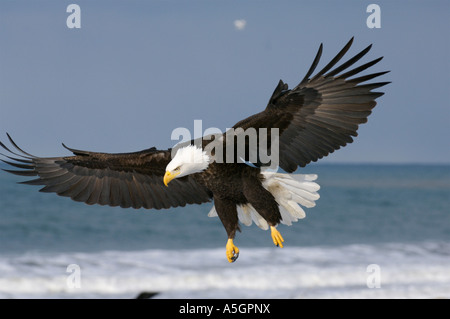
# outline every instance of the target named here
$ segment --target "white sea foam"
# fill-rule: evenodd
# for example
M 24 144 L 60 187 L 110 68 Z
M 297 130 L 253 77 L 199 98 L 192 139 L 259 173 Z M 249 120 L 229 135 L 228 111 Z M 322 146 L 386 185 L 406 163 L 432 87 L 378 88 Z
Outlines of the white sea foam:
M 450 298 L 450 243 L 423 243 L 418 244 L 351 245 L 338 247 L 274 248 L 260 249 L 241 247 L 241 256 L 235 264 L 226 262 L 224 249 L 196 250 L 154 250 L 130 252 L 109 251 L 97 253 L 73 253 L 45 254 L 31 253 L 0 258 L 0 298 L 133 298 L 143 291 L 159 292 L 156 298 L 363 298 Z M 73 274 L 65 271 L 70 263 L 80 265 L 80 288 L 71 288 L 67 283 L 67 277 Z M 366 270 L 369 264 L 378 264 L 380 271 L 380 288 L 368 288 L 367 280 L 372 274 Z

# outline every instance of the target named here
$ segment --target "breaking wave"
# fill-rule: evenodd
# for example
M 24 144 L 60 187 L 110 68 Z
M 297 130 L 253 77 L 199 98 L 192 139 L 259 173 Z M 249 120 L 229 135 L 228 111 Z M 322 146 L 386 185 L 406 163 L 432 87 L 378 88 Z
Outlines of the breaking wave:
M 225 260 L 225 249 L 186 250 L 152 250 L 127 252 L 119 251 L 108 251 L 92 253 L 54 253 L 50 254 L 28 253 L 0 257 L 0 298 L 134 298 L 141 292 L 157 292 L 156 298 L 450 298 L 450 243 L 436 242 L 426 242 L 417 244 L 409 244 L 351 245 L 332 247 L 247 248 L 241 247 L 241 257 L 236 263 L 230 264 Z M 368 282 L 374 275 L 369 265 L 378 265 L 379 288 L 369 288 Z M 79 277 L 79 287 L 74 286 L 71 282 L 75 275 Z M 79 266 L 77 274 L 67 267 L 74 264 Z

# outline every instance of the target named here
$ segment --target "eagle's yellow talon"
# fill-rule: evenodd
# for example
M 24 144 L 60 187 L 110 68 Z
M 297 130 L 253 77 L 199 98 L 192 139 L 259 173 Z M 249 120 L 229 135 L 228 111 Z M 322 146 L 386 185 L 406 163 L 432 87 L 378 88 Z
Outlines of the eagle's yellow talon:
M 232 239 L 228 239 L 226 246 L 226 255 L 229 262 L 232 263 L 237 260 L 237 259 L 239 255 L 239 249 L 233 244 L 233 240 Z
M 283 248 L 283 244 L 284 240 L 279 231 L 273 226 L 271 226 L 271 236 L 275 245 L 278 247 Z

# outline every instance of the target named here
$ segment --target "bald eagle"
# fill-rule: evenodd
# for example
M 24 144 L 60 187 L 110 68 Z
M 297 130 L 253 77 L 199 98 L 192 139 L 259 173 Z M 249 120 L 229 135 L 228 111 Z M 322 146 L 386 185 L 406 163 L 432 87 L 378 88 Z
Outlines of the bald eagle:
M 318 160 L 353 141 L 359 125 L 366 122 L 376 104 L 375 99 L 385 93 L 372 91 L 390 82 L 365 83 L 390 71 L 359 75 L 365 70 L 379 62 L 382 57 L 348 70 L 370 51 L 371 45 L 340 65 L 336 66 L 352 45 L 353 37 L 336 56 L 317 73 L 313 74 L 321 57 L 323 45 L 321 44 L 311 66 L 299 84 L 291 89 L 281 79 L 263 111 L 242 120 L 233 126 L 233 134 L 220 134 L 182 144 L 173 149 L 159 150 L 153 147 L 139 152 L 112 154 L 79 150 L 66 147 L 74 156 L 54 157 L 37 157 L 24 151 L 7 135 L 12 147 L 0 144 L 8 153 L 2 161 L 20 170 L 4 170 L 17 175 L 38 177 L 22 183 L 43 186 L 40 192 L 53 192 L 90 205 L 94 204 L 151 209 L 164 209 L 213 201 L 214 205 L 208 216 L 219 216 L 227 234 L 226 255 L 228 262 L 234 262 L 240 254 L 233 241 L 240 222 L 245 225 L 256 224 L 263 229 L 270 229 L 273 242 L 276 246 L 283 247 L 284 239 L 276 228 L 281 222 L 288 225 L 305 216 L 304 207 L 313 207 L 319 196 L 319 186 L 315 181 L 318 176 L 311 174 L 291 174 L 299 168 Z M 233 143 L 248 129 L 255 129 L 257 143 L 250 143 L 248 136 L 241 139 L 244 152 L 239 156 L 232 152 L 231 161 L 226 156 L 229 148 L 237 148 Z M 270 161 L 263 161 L 259 153 L 261 146 L 277 146 L 271 155 L 276 155 L 276 166 L 286 173 L 280 173 L 272 169 L 274 156 Z

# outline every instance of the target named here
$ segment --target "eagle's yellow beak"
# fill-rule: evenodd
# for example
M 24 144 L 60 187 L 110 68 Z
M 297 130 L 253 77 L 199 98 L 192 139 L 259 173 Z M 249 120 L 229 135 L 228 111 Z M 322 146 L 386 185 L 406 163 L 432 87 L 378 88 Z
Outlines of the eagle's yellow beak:
M 180 174 L 180 172 L 173 173 L 170 171 L 166 171 L 165 175 L 164 176 L 164 182 L 165 186 L 168 186 L 169 182 L 175 178 L 176 176 Z

